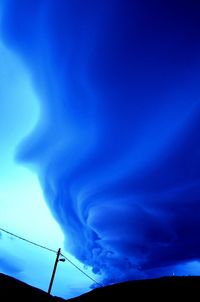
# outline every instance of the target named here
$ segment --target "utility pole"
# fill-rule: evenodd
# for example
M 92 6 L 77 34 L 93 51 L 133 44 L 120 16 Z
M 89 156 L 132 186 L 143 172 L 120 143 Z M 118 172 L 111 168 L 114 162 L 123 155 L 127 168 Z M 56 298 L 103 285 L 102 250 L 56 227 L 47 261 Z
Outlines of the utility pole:
M 48 294 L 50 294 L 54 279 L 57 266 L 59 260 L 64 261 L 64 259 L 59 259 L 61 252 L 61 248 L 59 248 L 57 254 L 57 255 L 54 266 L 50 282 L 48 292 Z

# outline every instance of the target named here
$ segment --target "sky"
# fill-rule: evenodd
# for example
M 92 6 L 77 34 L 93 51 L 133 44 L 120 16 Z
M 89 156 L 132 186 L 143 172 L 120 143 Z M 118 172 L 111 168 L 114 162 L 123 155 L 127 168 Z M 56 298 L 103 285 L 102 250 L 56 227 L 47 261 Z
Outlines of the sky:
M 104 285 L 128 280 L 150 278 L 169 275 L 200 275 L 200 241 L 199 237 L 200 221 L 200 175 L 199 171 L 200 157 L 199 129 L 200 97 L 199 81 L 200 77 L 200 5 L 195 1 L 163 0 L 106 1 L 96 2 L 92 1 L 36 0 L 3 0 L 1 4 L 0 49 L 0 110 L 1 172 L 0 221 L 3 228 L 56 249 L 60 246 L 69 257 Z M 1 233 L 1 253 L 0 266 L 1 270 L 45 289 L 55 256 L 26 245 Z M 68 264 L 59 262 L 60 272 L 55 290 L 56 294 L 65 297 L 75 296 L 90 289 L 93 283 Z M 38 263 L 37 267 L 30 261 L 24 259 L 27 254 Z M 41 259 L 45 259 L 45 269 L 40 267 Z

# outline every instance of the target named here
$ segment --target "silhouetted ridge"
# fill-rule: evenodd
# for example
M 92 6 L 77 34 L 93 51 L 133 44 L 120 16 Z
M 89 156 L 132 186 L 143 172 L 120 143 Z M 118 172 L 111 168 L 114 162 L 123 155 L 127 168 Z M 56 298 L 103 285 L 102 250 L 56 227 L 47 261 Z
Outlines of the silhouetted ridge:
M 166 277 L 154 279 L 132 281 L 115 284 L 101 288 L 98 288 L 80 296 L 67 300 L 70 302 L 95 302 L 120 301 L 124 302 L 129 301 L 160 301 L 158 302 L 167 301 L 174 301 L 175 299 L 178 301 L 200 301 L 200 277 L 192 277 L 188 276 L 186 277 Z M 0 275 L 0 302 L 9 301 L 17 301 L 38 302 L 42 301 L 51 302 L 61 302 L 66 300 L 51 296 L 43 291 L 33 287 L 11 277 L 1 274 Z
M 93 302 L 116 301 L 123 301 L 121 302 L 130 301 L 138 302 L 145 301 L 172 301 L 176 298 L 177 301 L 181 301 L 182 298 L 184 302 L 185 301 L 200 301 L 200 277 L 163 277 L 163 278 L 143 280 L 132 281 L 120 283 L 104 287 L 105 288 L 98 288 L 77 298 L 70 299 L 67 301 L 74 302 Z
M 0 302 L 9 301 L 15 302 L 14 301 L 22 302 L 20 301 L 33 302 L 41 302 L 39 301 L 46 302 L 60 302 L 64 301 L 63 299 L 49 295 L 45 292 L 39 289 L 29 285 L 12 277 L 0 273 Z

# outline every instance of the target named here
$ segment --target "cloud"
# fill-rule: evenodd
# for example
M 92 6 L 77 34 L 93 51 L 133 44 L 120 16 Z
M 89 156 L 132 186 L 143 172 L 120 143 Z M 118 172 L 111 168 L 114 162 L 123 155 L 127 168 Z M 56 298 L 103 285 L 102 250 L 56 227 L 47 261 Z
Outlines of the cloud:
M 20 265 L 17 264 L 15 260 L 15 262 L 11 261 L 12 260 L 8 258 L 10 257 L 5 256 L 1 256 L 0 259 L 0 265 L 1 271 L 2 271 L 6 274 L 18 274 L 23 271 L 22 270 L 20 266 Z
M 90 1 L 28 1 L 21 0 L 20 2 L 10 1 L 5 14 L 3 24 L 5 42 L 21 56 L 32 74 L 33 83 L 41 99 L 41 119 L 36 129 L 21 145 L 18 151 L 18 159 L 26 163 L 31 163 L 36 169 L 50 208 L 65 233 L 67 249 L 86 265 L 92 265 L 94 273 L 101 273 L 105 283 L 154 276 L 170 270 L 180 264 L 193 261 L 199 258 L 199 240 L 198 232 L 200 225 L 198 214 L 200 210 L 199 173 L 200 154 L 199 125 L 199 55 L 200 51 L 199 34 L 200 25 L 199 14 L 199 5 L 194 1 L 187 3 L 176 1 L 131 1 L 102 1 L 101 4 Z

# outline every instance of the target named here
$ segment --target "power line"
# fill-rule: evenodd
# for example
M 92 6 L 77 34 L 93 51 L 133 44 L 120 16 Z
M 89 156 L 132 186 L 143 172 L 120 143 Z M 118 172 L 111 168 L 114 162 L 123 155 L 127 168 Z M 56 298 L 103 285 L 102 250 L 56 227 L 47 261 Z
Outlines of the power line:
M 62 253 L 61 256 L 62 256 L 70 263 L 77 269 L 80 271 L 86 276 L 101 287 L 103 287 L 103 285 L 95 280 L 82 270 L 75 264 L 69 259 L 64 255 Z
M 49 251 L 57 254 L 57 251 L 49 248 L 45 246 L 39 244 L 29 240 L 23 237 L 17 235 L 2 228 L 0 228 L 0 231 L 2 231 L 4 232 L 28 243 L 36 246 Z M 68 258 L 63 254 L 61 254 L 62 256 L 63 257 L 72 265 L 77 269 L 83 274 L 91 280 L 101 287 L 103 287 L 103 285 L 95 280 L 95 279 L 90 276 L 86 273 L 80 268 L 75 264 Z
M 54 250 L 44 246 L 36 243 L 27 239 L 12 233 L 4 229 L 0 228 L 0 230 L 17 238 L 27 242 L 31 244 L 39 247 L 54 253 L 56 253 L 58 252 Z

